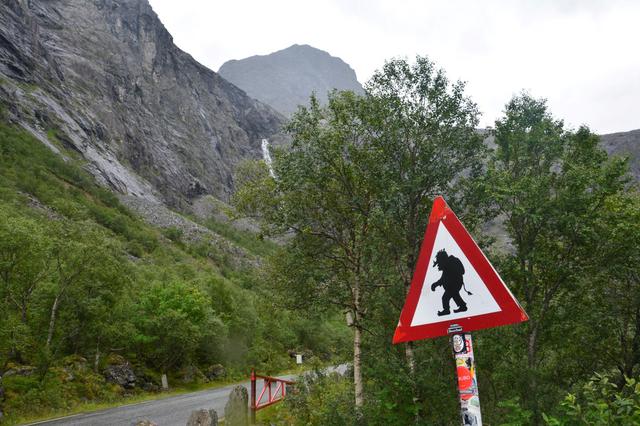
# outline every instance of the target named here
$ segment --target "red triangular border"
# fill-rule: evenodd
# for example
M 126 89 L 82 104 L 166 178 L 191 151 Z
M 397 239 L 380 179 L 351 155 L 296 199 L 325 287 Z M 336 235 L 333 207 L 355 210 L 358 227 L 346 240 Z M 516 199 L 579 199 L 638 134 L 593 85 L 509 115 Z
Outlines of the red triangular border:
M 393 338 L 393 344 L 398 343 L 447 335 L 450 325 L 457 324 L 465 332 L 515 323 L 529 320 L 527 315 L 466 229 L 446 203 L 439 195 L 434 202 L 407 298 L 401 314 L 400 319 Z M 494 298 L 501 310 L 497 312 L 436 322 L 412 327 L 411 324 L 421 293 L 434 245 L 439 223 L 444 225 L 474 268 Z

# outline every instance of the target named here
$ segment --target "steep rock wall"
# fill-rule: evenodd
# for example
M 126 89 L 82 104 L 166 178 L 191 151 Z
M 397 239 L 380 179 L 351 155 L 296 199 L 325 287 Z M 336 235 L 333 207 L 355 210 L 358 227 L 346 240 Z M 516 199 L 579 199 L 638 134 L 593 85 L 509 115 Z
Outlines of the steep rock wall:
M 261 138 L 276 138 L 285 118 L 274 110 L 250 98 L 242 91 L 199 63 L 175 46 L 171 37 L 146 0 L 4 0 L 0 4 L 0 101 L 5 119 L 20 124 L 54 149 L 62 147 L 75 151 L 87 160 L 87 166 L 99 181 L 121 193 L 164 202 L 175 207 L 207 193 L 226 201 L 233 190 L 233 169 L 244 158 L 261 158 Z

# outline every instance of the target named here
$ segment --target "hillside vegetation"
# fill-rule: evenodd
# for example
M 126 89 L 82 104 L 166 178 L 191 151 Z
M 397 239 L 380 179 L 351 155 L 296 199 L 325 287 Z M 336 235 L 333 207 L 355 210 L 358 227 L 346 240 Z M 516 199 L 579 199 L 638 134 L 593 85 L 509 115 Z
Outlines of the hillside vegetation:
M 98 186 L 83 168 L 83 162 L 65 150 L 66 160 L 24 131 L 2 122 L 0 126 L 0 343 L 0 367 L 4 373 L 0 386 L 1 410 L 9 420 L 25 415 L 34 416 L 71 409 L 82 401 L 114 401 L 133 393 L 159 390 L 161 373 L 168 373 L 170 385 L 245 377 L 252 366 L 268 373 L 291 367 L 290 349 L 326 360 L 344 354 L 346 326 L 328 316 L 303 315 L 278 308 L 256 269 L 235 267 L 228 254 L 208 240 L 184 241 L 180 228 L 160 230 L 148 225 L 125 208 L 113 193 Z M 273 253 L 274 245 L 225 225 L 210 223 L 213 229 L 224 233 L 248 252 L 263 256 Z M 58 144 L 54 129 L 48 133 L 52 144 Z

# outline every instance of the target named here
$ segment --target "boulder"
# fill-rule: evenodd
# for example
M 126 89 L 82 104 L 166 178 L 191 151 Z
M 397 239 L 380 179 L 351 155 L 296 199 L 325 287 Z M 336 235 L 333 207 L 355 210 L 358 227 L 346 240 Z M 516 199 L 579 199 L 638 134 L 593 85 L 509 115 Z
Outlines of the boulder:
M 103 372 L 104 377 L 108 382 L 116 384 L 126 389 L 131 389 L 135 387 L 136 383 L 136 376 L 130 364 L 125 360 L 123 364 L 115 365 L 109 365 Z
M 134 369 L 134 373 L 136 377 L 136 386 L 140 388 L 145 391 L 152 392 L 159 392 L 161 389 L 161 383 L 160 374 L 156 372 L 146 368 L 142 367 L 138 367 Z
M 202 383 L 206 381 L 205 375 L 195 366 L 191 365 L 181 370 L 180 374 L 182 382 L 186 384 L 189 383 Z
M 230 426 L 246 426 L 248 423 L 248 392 L 246 388 L 242 386 L 236 386 L 231 392 L 224 411 L 225 415 L 225 425 Z
M 218 418 L 217 413 L 214 409 L 209 410 L 201 409 L 202 410 L 193 411 L 190 416 L 187 422 L 187 426 L 218 426 Z
M 220 364 L 216 364 L 208 367 L 205 372 L 205 375 L 209 381 L 217 380 L 226 376 L 226 369 Z

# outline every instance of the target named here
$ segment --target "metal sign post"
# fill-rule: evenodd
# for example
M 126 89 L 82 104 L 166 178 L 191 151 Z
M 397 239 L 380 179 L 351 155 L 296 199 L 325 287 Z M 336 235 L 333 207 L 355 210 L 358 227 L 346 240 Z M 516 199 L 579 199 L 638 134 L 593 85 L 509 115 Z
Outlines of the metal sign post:
M 455 333 L 450 336 L 456 365 L 457 379 L 462 422 L 462 426 L 481 426 L 482 424 L 477 379 L 472 341 L 472 337 L 470 333 Z
M 250 421 L 252 425 L 256 424 L 256 413 L 257 409 L 256 404 L 256 396 L 257 390 L 255 369 L 252 369 L 251 373 L 250 400 Z

